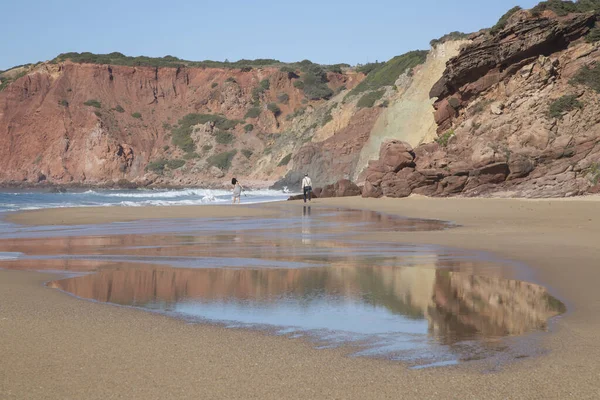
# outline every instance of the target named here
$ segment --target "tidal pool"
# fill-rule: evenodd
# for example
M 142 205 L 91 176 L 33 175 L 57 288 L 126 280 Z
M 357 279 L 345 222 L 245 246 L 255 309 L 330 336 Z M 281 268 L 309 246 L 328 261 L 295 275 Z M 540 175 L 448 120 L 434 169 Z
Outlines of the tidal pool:
M 416 366 L 453 364 L 461 361 L 491 357 L 499 353 L 510 353 L 516 359 L 527 355 L 527 351 L 504 339 L 547 330 L 549 319 L 565 311 L 564 305 L 549 294 L 543 286 L 514 279 L 516 266 L 481 254 L 432 246 L 418 246 L 356 240 L 352 234 L 374 231 L 383 232 L 450 229 L 452 225 L 443 222 L 400 218 L 364 211 L 320 209 L 302 207 L 296 216 L 286 208 L 280 218 L 220 220 L 216 219 L 143 221 L 87 227 L 61 227 L 40 238 L 40 230 L 19 228 L 15 233 L 16 237 L 0 240 L 0 251 L 16 255 L 18 259 L 0 261 L 1 268 L 64 270 L 81 274 L 51 281 L 48 285 L 85 299 L 140 308 L 183 318 L 190 321 L 215 323 L 234 328 L 262 329 L 273 333 L 313 340 L 318 347 L 351 346 L 353 354 L 398 359 Z

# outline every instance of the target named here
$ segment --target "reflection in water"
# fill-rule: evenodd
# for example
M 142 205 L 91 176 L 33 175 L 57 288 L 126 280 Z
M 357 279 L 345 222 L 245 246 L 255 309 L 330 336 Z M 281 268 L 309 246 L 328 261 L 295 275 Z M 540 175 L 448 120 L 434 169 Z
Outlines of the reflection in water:
M 224 321 L 291 327 L 300 330 L 324 329 L 355 334 L 401 333 L 406 334 L 430 334 L 444 344 L 451 344 L 459 341 L 521 334 L 535 330 L 545 330 L 548 318 L 563 312 L 563 306 L 539 285 L 494 277 L 479 277 L 459 272 L 429 268 L 401 267 L 339 267 L 272 270 L 207 269 L 199 270 L 140 267 L 108 268 L 93 274 L 52 282 L 49 286 L 63 290 L 80 297 L 101 301 L 181 313 L 188 316 Z
M 143 221 L 85 228 L 89 236 L 77 236 L 83 227 L 59 227 L 56 232 L 47 230 L 43 240 L 39 231 L 22 228 L 11 238 L 0 240 L 0 251 L 18 255 L 16 260 L 0 261 L 0 268 L 38 269 L 94 272 L 52 282 L 48 285 L 83 298 L 150 309 L 188 318 L 224 323 L 229 326 L 268 327 L 282 333 L 309 336 L 326 344 L 353 343 L 363 348 L 357 354 L 384 356 L 414 361 L 418 359 L 437 365 L 472 358 L 474 353 L 483 354 L 500 338 L 546 329 L 548 319 L 564 311 L 562 303 L 550 296 L 543 287 L 509 278 L 511 269 L 495 260 L 464 252 L 436 247 L 357 241 L 352 234 L 374 231 L 410 231 L 447 229 L 450 225 L 442 222 L 397 218 L 366 211 L 326 210 L 304 206 L 300 214 L 285 208 L 280 218 L 251 220 L 245 219 L 229 220 Z

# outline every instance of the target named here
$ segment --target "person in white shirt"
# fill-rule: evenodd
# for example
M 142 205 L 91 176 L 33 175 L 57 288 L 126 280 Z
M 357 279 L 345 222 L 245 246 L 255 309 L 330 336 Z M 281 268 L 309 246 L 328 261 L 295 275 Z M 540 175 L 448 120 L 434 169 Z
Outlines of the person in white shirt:
M 306 173 L 302 181 L 302 188 L 304 196 L 304 201 L 306 204 L 307 198 L 310 203 L 311 199 L 312 183 L 311 178 Z

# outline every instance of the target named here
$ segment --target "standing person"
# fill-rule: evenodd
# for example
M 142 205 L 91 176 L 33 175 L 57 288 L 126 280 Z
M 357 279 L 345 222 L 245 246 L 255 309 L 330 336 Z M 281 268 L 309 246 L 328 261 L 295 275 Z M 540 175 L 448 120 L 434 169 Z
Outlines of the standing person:
M 241 193 L 243 189 L 239 182 L 236 178 L 232 178 L 231 182 L 234 187 L 233 188 L 233 204 L 236 204 L 236 198 L 239 205 L 241 202 Z
M 311 199 L 312 183 L 311 178 L 307 175 L 306 173 L 302 181 L 302 186 L 304 198 L 304 202 L 306 203 L 308 196 L 308 200 L 310 203 Z

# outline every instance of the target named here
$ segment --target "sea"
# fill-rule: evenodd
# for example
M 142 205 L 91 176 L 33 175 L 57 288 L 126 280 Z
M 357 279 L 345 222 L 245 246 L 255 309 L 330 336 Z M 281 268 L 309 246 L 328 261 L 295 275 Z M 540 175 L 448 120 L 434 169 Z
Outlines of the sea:
M 20 189 L 0 189 L 0 213 L 5 212 L 51 208 L 112 206 L 127 207 L 223 204 L 231 203 L 232 191 L 215 189 L 188 188 L 186 189 L 143 189 L 127 190 L 117 189 L 69 190 L 64 193 L 54 193 L 47 191 Z M 242 204 L 248 204 L 269 202 L 285 200 L 292 194 L 285 188 L 281 190 L 262 189 L 250 190 L 245 190 L 242 194 L 241 200 Z

